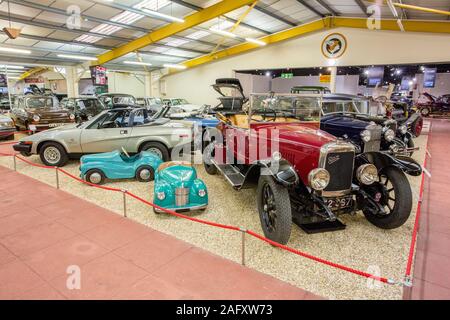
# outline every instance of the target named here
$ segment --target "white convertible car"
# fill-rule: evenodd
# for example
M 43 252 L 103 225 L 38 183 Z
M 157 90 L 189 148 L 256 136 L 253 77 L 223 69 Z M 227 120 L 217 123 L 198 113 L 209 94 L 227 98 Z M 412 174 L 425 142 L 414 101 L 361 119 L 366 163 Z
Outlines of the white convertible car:
M 162 118 L 158 119 L 151 118 L 145 108 L 118 108 L 105 111 L 88 121 L 81 124 L 74 124 L 44 131 L 21 139 L 13 148 L 25 156 L 29 156 L 33 154 L 39 154 L 43 164 L 50 166 L 64 166 L 69 158 L 78 158 L 84 154 L 108 152 L 123 148 L 129 153 L 137 153 L 141 151 L 150 151 L 158 155 L 164 161 L 171 159 L 171 152 L 175 147 L 180 148 L 184 146 L 193 144 L 193 123 L 188 121 L 179 121 Z

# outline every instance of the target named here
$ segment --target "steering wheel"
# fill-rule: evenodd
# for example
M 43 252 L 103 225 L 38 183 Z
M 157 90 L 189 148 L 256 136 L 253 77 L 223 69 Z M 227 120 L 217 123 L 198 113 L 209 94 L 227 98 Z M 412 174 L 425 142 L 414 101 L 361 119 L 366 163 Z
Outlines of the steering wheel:
M 127 158 L 131 158 L 127 151 L 123 148 L 125 147 L 121 147 L 122 151 L 125 155 Z
M 261 114 L 263 120 L 254 119 L 252 113 L 252 117 L 251 119 L 258 122 L 266 121 L 266 118 L 269 118 L 268 115 L 269 114 L 273 114 L 273 117 L 270 117 L 271 119 L 269 120 L 275 122 L 277 118 L 277 113 L 274 109 L 270 108 L 265 108 Z

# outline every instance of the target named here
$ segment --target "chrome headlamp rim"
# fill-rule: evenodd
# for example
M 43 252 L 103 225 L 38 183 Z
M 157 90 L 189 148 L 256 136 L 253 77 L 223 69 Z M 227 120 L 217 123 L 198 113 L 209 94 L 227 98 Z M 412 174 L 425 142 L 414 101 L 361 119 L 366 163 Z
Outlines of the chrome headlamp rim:
M 371 138 L 371 134 L 369 130 L 365 129 L 366 130 L 363 130 L 360 134 L 362 141 L 368 143 L 366 142 L 370 142 Z
M 330 176 L 329 171 L 323 168 L 317 168 L 312 170 L 311 170 L 308 175 L 308 183 L 311 188 L 317 191 L 320 191 L 325 189 L 328 185 L 330 181 Z M 321 183 L 320 179 L 325 180 Z M 318 176 L 321 175 L 321 177 Z
M 377 181 L 378 181 L 378 171 L 375 165 L 371 164 L 363 164 L 357 168 L 356 175 L 357 178 L 359 182 L 366 185 L 370 185 Z
M 394 140 L 395 136 L 395 132 L 391 129 L 387 129 L 384 134 L 384 136 L 385 140 L 389 142 L 393 140 Z
M 32 121 L 39 122 L 40 121 L 40 117 L 37 115 L 33 115 L 32 119 L 34 120 Z
M 405 125 L 400 125 L 398 129 L 400 133 L 404 135 L 405 134 L 407 133 L 407 126 Z

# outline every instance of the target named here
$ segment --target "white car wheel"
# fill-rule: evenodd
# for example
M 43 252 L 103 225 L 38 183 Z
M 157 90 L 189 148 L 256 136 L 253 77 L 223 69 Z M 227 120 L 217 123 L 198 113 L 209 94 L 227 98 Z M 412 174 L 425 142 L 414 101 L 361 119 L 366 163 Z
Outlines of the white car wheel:
M 44 157 L 46 161 L 50 164 L 56 165 L 61 159 L 61 154 L 59 150 L 55 147 L 51 146 L 49 147 L 47 147 L 44 151 Z

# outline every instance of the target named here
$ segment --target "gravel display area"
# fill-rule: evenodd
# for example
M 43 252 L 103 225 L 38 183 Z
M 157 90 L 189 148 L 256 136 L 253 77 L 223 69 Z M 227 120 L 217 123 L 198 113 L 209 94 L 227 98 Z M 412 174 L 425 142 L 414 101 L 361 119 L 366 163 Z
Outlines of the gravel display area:
M 411 216 L 405 225 L 395 230 L 381 230 L 370 224 L 360 212 L 355 216 L 343 216 L 339 219 L 348 226 L 345 230 L 311 235 L 307 234 L 295 225 L 288 245 L 304 252 L 347 266 L 397 280 L 402 280 L 407 258 L 419 193 L 420 177 L 408 177 L 412 187 L 414 204 Z M 271 246 L 247 235 L 246 240 L 246 266 L 270 275 L 318 295 L 332 299 L 401 299 L 402 290 L 401 286 L 385 285 L 296 255 Z M 241 259 L 241 233 L 212 227 L 164 214 L 155 215 L 151 208 L 129 197 L 127 203 L 127 213 L 129 218 L 219 255 L 240 263 Z M 249 229 L 262 234 L 256 203 L 256 190 L 235 191 L 220 175 L 211 176 L 206 173 L 202 166 L 197 165 L 198 176 L 207 184 L 210 200 L 209 208 L 204 212 L 187 214 L 207 220 Z M 61 189 L 113 211 L 119 214 L 123 214 L 122 194 L 107 191 L 88 186 L 60 174 L 59 178 Z M 105 185 L 127 190 L 149 201 L 153 199 L 153 183 L 141 183 L 134 180 L 107 182 Z M 19 172 L 51 185 L 55 185 L 55 171 L 37 168 L 18 161 L 17 166 Z M 421 149 L 414 154 L 414 158 L 420 163 L 424 161 L 427 136 L 421 135 L 414 143 Z M 63 168 L 75 175 L 79 175 L 79 161 L 72 161 Z M 0 165 L 12 168 L 13 160 L 9 157 L 0 157 Z M 37 163 L 41 163 L 38 155 L 27 159 Z

